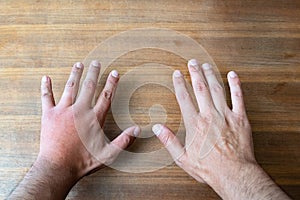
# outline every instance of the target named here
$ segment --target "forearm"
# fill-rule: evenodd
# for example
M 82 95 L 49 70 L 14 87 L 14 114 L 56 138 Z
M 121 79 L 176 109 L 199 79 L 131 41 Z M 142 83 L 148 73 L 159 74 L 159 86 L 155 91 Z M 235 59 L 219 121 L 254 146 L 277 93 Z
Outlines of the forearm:
M 42 159 L 38 158 L 24 178 L 16 188 L 11 194 L 8 199 L 65 199 L 65 198 L 70 190 L 77 181 L 73 174 L 71 169 L 65 169 L 47 161 Z
M 252 199 L 250 200 L 257 199 L 279 199 L 281 200 L 290 199 L 273 181 L 264 171 L 259 165 L 255 164 L 248 164 L 239 168 L 239 172 L 235 172 L 235 178 L 229 177 L 224 179 L 220 179 L 222 185 L 219 185 L 214 188 L 220 196 L 224 199 Z

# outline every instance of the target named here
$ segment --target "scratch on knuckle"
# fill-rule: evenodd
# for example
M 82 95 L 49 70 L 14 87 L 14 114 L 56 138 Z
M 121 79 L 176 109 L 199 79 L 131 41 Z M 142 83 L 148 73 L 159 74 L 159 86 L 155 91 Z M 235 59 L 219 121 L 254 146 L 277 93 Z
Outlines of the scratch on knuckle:
M 75 84 L 76 83 L 72 80 L 69 80 L 66 84 L 67 89 L 69 87 L 70 88 L 74 86 Z
M 107 80 L 109 83 L 110 84 L 114 87 L 115 87 L 118 81 L 118 79 L 112 79 L 110 78 Z
M 104 98 L 104 99 L 109 100 L 111 100 L 112 96 L 112 91 L 108 90 L 104 90 L 103 89 L 102 94 Z
M 235 82 L 235 85 L 239 87 L 241 86 L 241 82 L 238 78 Z
M 48 91 L 44 91 L 41 96 L 43 97 L 41 98 L 47 97 L 51 97 L 52 95 L 52 93 Z
M 207 84 L 203 81 L 195 81 L 194 83 L 195 91 L 198 92 L 202 92 L 207 91 Z

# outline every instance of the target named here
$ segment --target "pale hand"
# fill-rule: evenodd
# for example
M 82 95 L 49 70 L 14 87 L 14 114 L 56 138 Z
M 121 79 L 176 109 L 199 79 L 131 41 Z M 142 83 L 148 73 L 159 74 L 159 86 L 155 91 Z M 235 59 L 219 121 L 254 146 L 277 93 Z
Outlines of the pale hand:
M 198 107 L 198 110 L 193 103 L 192 99 L 187 90 L 185 80 L 182 74 L 178 70 L 173 73 L 173 82 L 178 103 L 182 113 L 186 131 L 185 146 L 183 146 L 170 129 L 160 124 L 153 125 L 153 131 L 169 151 L 176 164 L 197 180 L 209 184 L 223 199 L 289 199 L 272 180 L 267 175 L 257 163 L 254 156 L 251 128 L 246 114 L 240 82 L 236 73 L 232 71 L 228 73 L 228 80 L 230 88 L 232 103 L 232 110 L 227 105 L 224 90 L 218 81 L 211 65 L 206 63 L 199 67 L 197 61 L 193 59 L 188 62 L 188 67 L 191 78 L 192 84 Z

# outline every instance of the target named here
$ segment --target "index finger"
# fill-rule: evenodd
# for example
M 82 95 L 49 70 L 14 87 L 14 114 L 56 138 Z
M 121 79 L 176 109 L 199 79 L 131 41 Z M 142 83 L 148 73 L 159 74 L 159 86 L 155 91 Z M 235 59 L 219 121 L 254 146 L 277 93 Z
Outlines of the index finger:
M 105 85 L 104 88 L 98 98 L 96 105 L 94 106 L 94 110 L 100 123 L 100 124 L 102 128 L 105 118 L 105 117 L 110 107 L 117 85 L 119 79 L 119 75 L 117 71 L 115 70 L 113 70 L 109 75 L 108 77 Z

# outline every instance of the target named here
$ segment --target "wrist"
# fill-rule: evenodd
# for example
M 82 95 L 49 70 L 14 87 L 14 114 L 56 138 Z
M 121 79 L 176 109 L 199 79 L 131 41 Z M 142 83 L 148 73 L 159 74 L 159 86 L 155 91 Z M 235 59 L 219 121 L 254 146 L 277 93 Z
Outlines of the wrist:
M 70 167 L 66 166 L 59 165 L 46 159 L 39 155 L 37 159 L 34 163 L 31 169 L 34 173 L 37 179 L 43 183 L 47 191 L 51 195 L 51 199 L 64 199 L 73 186 L 74 186 L 79 179 L 75 170 Z
M 207 183 L 224 199 L 242 199 L 243 195 L 245 194 L 251 193 L 252 187 L 257 187 L 258 180 L 268 177 L 260 166 L 255 162 L 248 162 L 244 163 L 233 163 L 224 167 L 216 172 L 212 173 L 211 178 L 208 179 Z
M 65 153 L 55 152 L 40 151 L 34 165 L 37 168 L 46 168 L 46 170 L 48 170 L 52 173 L 56 173 L 60 174 L 60 173 L 64 172 L 68 178 L 73 179 L 79 180 L 84 175 L 82 171 L 82 167 L 81 164 L 82 162 L 76 160 L 76 158 L 72 158 L 69 154 Z
M 36 160 L 31 168 L 24 178 L 20 183 L 16 189 L 12 192 L 8 199 L 65 199 L 65 198 L 72 187 L 76 183 L 78 179 L 73 175 L 72 171 L 61 166 L 59 166 L 40 156 Z
M 246 162 L 248 163 L 243 163 L 232 165 L 231 170 L 227 170 L 227 173 L 220 175 L 218 183 L 216 180 L 213 184 L 208 184 L 224 199 L 282 199 L 280 200 L 286 199 L 290 199 L 273 181 L 259 165 L 255 162 Z

